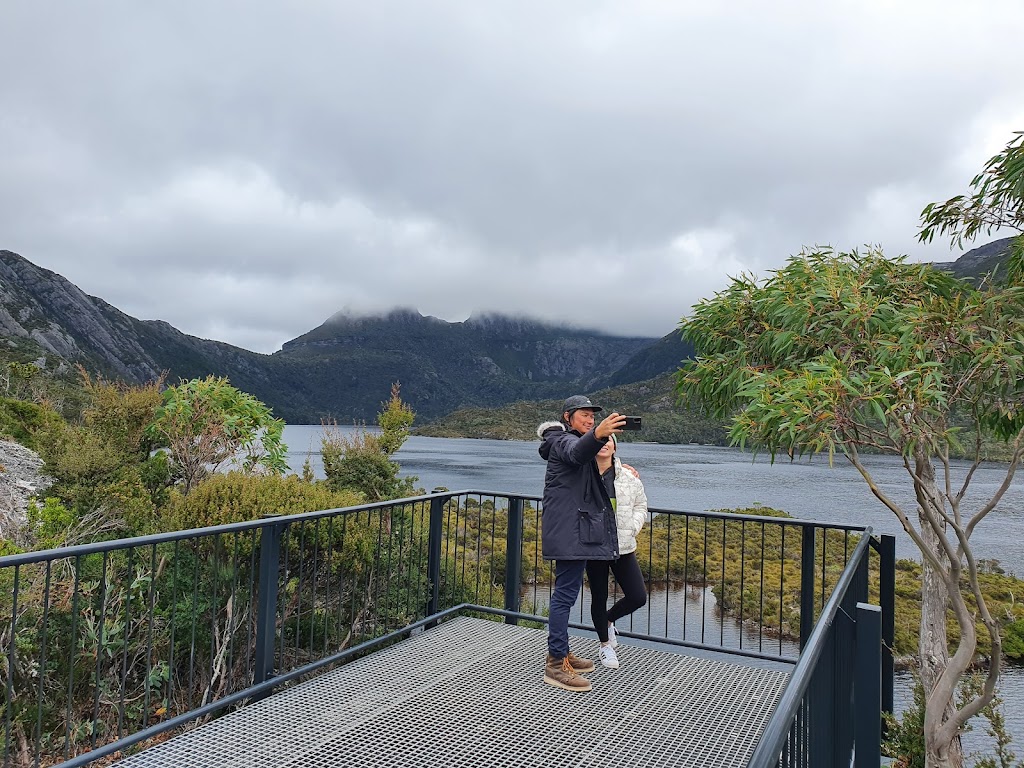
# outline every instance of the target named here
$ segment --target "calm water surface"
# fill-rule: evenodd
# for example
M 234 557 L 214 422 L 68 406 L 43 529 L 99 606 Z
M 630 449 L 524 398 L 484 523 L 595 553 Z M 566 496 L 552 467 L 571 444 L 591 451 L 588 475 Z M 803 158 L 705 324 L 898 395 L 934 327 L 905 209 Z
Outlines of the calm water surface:
M 871 526 L 875 532 L 895 535 L 898 557 L 918 559 L 914 545 L 891 512 L 872 496 L 862 476 L 843 458 L 830 467 L 826 458 L 771 463 L 767 456 L 754 457 L 735 449 L 710 446 L 622 443 L 619 456 L 639 469 L 651 506 L 689 511 L 739 508 L 760 505 L 775 508 L 802 519 Z M 404 476 L 415 476 L 426 491 L 439 487 L 541 495 L 545 465 L 537 454 L 538 442 L 411 437 L 396 456 Z M 997 560 L 1007 572 L 1024 575 L 1024 483 L 1017 481 L 972 536 L 976 557 Z M 709 618 L 708 597 L 699 590 L 679 590 L 679 594 L 652 598 L 649 609 L 659 614 L 637 617 L 636 631 L 643 632 L 648 621 L 655 626 L 665 619 L 665 610 L 687 616 L 691 627 Z M 915 507 L 904 465 L 895 457 L 871 456 L 863 458 L 880 489 L 910 511 Z M 1002 686 L 1007 722 L 1019 753 L 1024 752 L 1024 669 L 1012 665 L 1003 672 Z M 307 457 L 318 477 L 323 475 L 319 452 L 322 427 L 289 425 L 284 432 L 291 468 L 299 473 Z M 1005 478 L 1005 464 L 985 464 L 976 472 L 962 508 L 966 516 L 983 505 Z M 983 721 L 964 740 L 968 750 L 987 750 Z M 897 708 L 910 699 L 910 676 L 901 674 L 897 680 Z M 956 462 L 952 487 L 958 489 L 970 464 Z M 588 606 L 577 607 L 573 617 L 587 621 Z M 738 628 L 715 625 L 717 631 L 739 633 Z

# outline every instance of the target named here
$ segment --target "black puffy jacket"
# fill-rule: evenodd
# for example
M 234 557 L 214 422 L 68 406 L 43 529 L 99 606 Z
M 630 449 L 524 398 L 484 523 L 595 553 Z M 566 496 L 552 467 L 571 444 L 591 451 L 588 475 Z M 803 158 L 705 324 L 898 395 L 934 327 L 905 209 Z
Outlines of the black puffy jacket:
M 615 515 L 606 489 L 601 481 L 595 458 L 604 443 L 592 430 L 585 434 L 567 430 L 560 422 L 548 422 L 540 425 L 538 432 L 543 441 L 539 449 L 540 456 L 547 461 L 543 501 L 542 530 L 543 558 L 550 560 L 610 560 L 618 557 L 618 542 Z

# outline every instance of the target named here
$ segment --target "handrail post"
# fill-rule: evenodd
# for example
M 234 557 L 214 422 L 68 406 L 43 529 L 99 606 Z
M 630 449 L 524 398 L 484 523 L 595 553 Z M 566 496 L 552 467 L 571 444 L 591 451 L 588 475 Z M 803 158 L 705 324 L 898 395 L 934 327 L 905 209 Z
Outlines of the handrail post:
M 273 676 L 277 620 L 278 589 L 282 535 L 287 522 L 274 522 L 263 527 L 261 533 L 258 596 L 254 667 L 254 684 L 262 683 Z
M 880 607 L 858 602 L 856 608 L 856 668 L 854 692 L 855 744 L 855 757 L 854 768 L 877 768 L 880 763 L 882 693 L 881 695 L 882 663 L 882 613 Z
M 880 572 L 879 576 L 881 620 L 881 706 L 883 711 L 892 714 L 894 703 L 894 625 L 895 603 L 895 535 L 881 535 L 879 548 L 880 560 Z
M 443 515 L 445 502 L 452 497 L 436 496 L 430 500 L 428 538 L 428 553 L 427 576 L 430 590 L 425 615 L 429 616 L 439 612 L 439 599 L 441 564 L 441 543 L 443 528 Z
M 815 562 L 815 544 L 816 534 L 815 527 L 811 525 L 802 526 L 801 564 L 800 631 L 799 646 L 802 651 L 814 630 Z
M 509 503 L 507 529 L 504 585 L 505 595 L 505 610 L 512 612 L 520 612 L 520 585 L 522 566 L 522 538 L 524 507 L 524 500 L 520 497 L 509 497 Z M 518 624 L 518 620 L 510 616 L 505 619 L 505 624 Z

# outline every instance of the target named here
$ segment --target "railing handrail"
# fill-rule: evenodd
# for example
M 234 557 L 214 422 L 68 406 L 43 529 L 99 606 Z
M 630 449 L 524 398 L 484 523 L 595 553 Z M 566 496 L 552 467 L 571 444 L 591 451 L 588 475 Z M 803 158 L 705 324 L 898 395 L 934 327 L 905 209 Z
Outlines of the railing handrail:
M 131 548 L 161 544 L 193 538 L 255 530 L 279 523 L 284 516 L 289 522 L 302 522 L 327 517 L 332 517 L 407 504 L 466 495 L 475 495 L 514 498 L 540 502 L 541 496 L 511 492 L 469 489 L 427 493 L 412 497 L 278 516 L 272 516 L 259 519 L 124 538 L 0 556 L 0 568 L 25 565 L 56 559 L 64 559 Z M 870 531 L 864 526 L 826 523 L 798 518 L 735 514 L 726 512 L 677 510 L 652 507 L 648 510 L 653 514 L 693 516 L 716 519 L 780 524 L 857 532 Z
M 465 491 L 447 491 L 405 498 L 295 514 L 270 516 L 255 520 L 180 530 L 50 549 L 34 551 L 0 557 L 0 567 L 23 565 L 59 558 L 63 559 L 108 551 L 160 544 L 203 536 L 232 533 L 263 528 L 280 523 L 284 519 L 290 522 L 301 522 L 321 518 L 361 512 L 403 504 L 428 501 L 434 498 L 455 496 Z
M 766 522 L 804 527 L 821 528 L 854 532 L 863 532 L 868 530 L 868 526 L 824 522 L 800 518 L 767 516 L 763 515 L 735 514 L 728 512 L 681 510 L 677 510 L 649 507 L 649 513 L 658 514 L 696 516 L 733 521 Z
M 866 557 L 871 540 L 872 528 L 868 527 L 865 531 L 866 535 L 858 542 L 817 621 L 813 631 L 792 672 L 772 715 L 766 725 L 747 766 L 776 766 L 794 721 L 825 645 L 825 635 L 829 631 L 854 580 L 862 558 Z

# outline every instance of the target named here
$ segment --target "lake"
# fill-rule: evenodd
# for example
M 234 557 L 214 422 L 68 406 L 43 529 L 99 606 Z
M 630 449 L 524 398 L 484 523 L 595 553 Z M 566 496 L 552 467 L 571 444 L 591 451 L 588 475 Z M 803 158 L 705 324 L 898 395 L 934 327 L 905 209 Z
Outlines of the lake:
M 775 508 L 802 519 L 871 526 L 875 532 L 895 535 L 898 557 L 918 559 L 914 545 L 893 514 L 873 496 L 858 471 L 843 458 L 837 458 L 831 467 L 826 457 L 771 463 L 767 455 L 755 457 L 736 449 L 711 446 L 622 443 L 619 450 L 620 458 L 639 469 L 651 506 L 688 511 L 702 511 L 759 505 Z M 536 453 L 540 442 L 411 437 L 396 455 L 403 476 L 416 476 L 423 489 L 477 490 L 542 495 L 545 464 Z M 978 558 L 996 559 L 1008 573 L 1024 574 L 1024 552 L 1019 544 L 1024 535 L 1024 483 L 1017 480 L 971 537 Z M 866 456 L 863 460 L 881 490 L 909 510 L 914 510 L 913 493 L 901 460 L 887 456 Z M 1024 668 L 1008 665 L 1001 679 L 1005 713 L 1018 753 L 1024 752 Z M 308 458 L 317 477 L 323 476 L 320 454 L 321 426 L 288 425 L 283 440 L 289 447 L 289 466 L 298 473 Z M 1005 464 L 983 464 L 976 472 L 962 507 L 966 516 L 988 501 L 1005 476 Z M 964 737 L 966 749 L 985 750 L 984 722 L 978 721 L 975 732 Z M 897 709 L 909 699 L 910 675 L 900 674 L 897 680 Z M 955 461 L 953 487 L 958 488 L 970 464 Z

